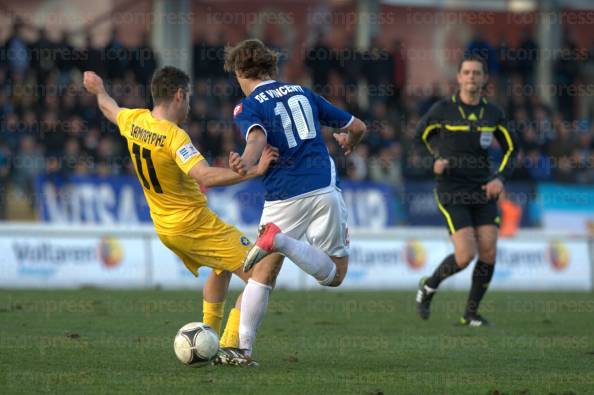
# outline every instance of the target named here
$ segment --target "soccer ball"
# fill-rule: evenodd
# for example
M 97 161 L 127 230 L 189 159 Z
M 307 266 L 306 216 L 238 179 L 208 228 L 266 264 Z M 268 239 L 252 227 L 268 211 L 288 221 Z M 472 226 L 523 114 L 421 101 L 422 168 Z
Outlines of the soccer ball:
M 201 322 L 192 322 L 181 327 L 175 337 L 174 344 L 174 350 L 175 354 L 180 361 L 187 365 L 200 366 L 206 364 L 216 355 L 219 348 L 219 340 L 217 335 L 211 327 Z

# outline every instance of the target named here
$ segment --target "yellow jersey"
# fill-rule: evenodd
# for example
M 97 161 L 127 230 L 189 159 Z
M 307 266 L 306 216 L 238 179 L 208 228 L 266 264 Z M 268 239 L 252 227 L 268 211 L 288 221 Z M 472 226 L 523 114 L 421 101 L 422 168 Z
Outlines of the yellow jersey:
M 196 181 L 187 174 L 193 166 L 205 159 L 195 147 L 186 132 L 171 121 L 155 119 L 149 109 L 122 109 L 117 116 L 117 125 L 122 136 L 126 137 L 129 152 L 139 180 L 147 200 L 154 225 L 157 232 L 164 235 L 176 235 L 186 233 L 201 222 L 200 214 L 207 205 L 207 200 Z

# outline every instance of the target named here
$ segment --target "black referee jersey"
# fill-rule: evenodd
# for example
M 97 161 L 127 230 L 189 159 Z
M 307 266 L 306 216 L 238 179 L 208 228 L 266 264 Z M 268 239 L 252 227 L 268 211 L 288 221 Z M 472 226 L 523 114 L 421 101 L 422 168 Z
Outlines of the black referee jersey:
M 467 105 L 460 100 L 459 93 L 449 98 L 438 101 L 422 118 L 417 128 L 417 138 L 429 151 L 435 159 L 441 158 L 450 161 L 443 174 L 437 176 L 437 192 L 441 202 L 455 204 L 476 204 L 486 202 L 486 196 L 481 186 L 498 176 L 503 182 L 511 176 L 518 147 L 517 135 L 508 127 L 508 123 L 501 108 L 482 97 L 477 105 Z M 500 163 L 492 170 L 487 151 L 492 143 L 494 137 L 503 149 L 503 157 Z

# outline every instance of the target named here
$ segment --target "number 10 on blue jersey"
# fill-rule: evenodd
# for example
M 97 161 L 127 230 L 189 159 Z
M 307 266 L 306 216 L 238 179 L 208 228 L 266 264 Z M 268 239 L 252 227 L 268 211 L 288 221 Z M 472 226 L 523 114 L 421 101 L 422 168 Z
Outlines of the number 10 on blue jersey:
M 297 95 L 289 98 L 287 102 L 293 119 L 295 128 L 301 140 L 311 139 L 316 137 L 316 129 L 312 109 L 308 98 L 302 95 Z M 277 103 L 274 109 L 275 115 L 280 116 L 282 124 L 287 140 L 289 149 L 297 146 L 293 130 L 293 123 L 285 106 L 282 102 L 277 102 Z

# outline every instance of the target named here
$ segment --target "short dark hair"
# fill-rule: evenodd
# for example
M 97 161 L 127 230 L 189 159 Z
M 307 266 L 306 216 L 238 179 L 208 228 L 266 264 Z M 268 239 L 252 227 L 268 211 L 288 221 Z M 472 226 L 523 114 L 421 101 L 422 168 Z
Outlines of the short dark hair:
M 466 53 L 460 61 L 458 65 L 458 72 L 460 72 L 462 68 L 463 63 L 466 62 L 471 61 L 475 61 L 481 63 L 484 74 L 488 74 L 488 67 L 486 62 L 484 58 L 481 56 L 475 53 Z
M 229 46 L 225 48 L 225 58 L 224 69 L 228 72 L 234 73 L 238 72 L 242 77 L 250 79 L 260 79 L 268 77 L 275 77 L 277 73 L 277 69 L 278 53 L 266 47 L 263 42 L 257 39 L 249 39 L 240 42 L 233 47 Z
M 155 105 L 156 105 L 173 100 L 176 92 L 180 88 L 185 91 L 189 90 L 190 80 L 189 75 L 183 71 L 173 66 L 165 66 L 154 73 L 151 82 L 151 94 Z

